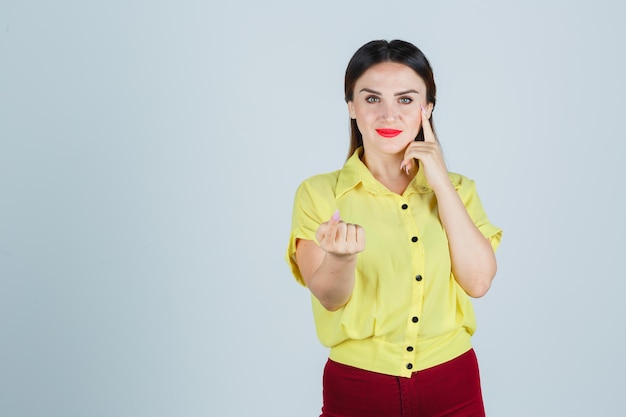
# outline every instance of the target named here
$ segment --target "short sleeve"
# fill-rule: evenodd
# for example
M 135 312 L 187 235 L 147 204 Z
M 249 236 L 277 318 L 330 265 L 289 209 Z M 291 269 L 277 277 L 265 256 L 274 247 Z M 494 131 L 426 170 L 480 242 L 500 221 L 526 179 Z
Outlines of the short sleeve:
M 305 285 L 299 269 L 296 262 L 296 243 L 298 239 L 302 239 L 316 241 L 316 232 L 320 224 L 328 220 L 332 215 L 336 209 L 336 204 L 334 196 L 334 187 L 323 177 L 314 177 L 303 182 L 298 188 L 295 194 L 292 218 L 291 231 L 287 250 L 285 258 L 289 265 L 292 273 L 296 279 L 301 285 Z
M 474 181 L 458 174 L 456 188 L 470 216 L 474 223 L 483 235 L 489 240 L 494 251 L 499 247 L 502 235 L 502 230 L 490 222 L 484 210 L 476 189 L 476 186 Z

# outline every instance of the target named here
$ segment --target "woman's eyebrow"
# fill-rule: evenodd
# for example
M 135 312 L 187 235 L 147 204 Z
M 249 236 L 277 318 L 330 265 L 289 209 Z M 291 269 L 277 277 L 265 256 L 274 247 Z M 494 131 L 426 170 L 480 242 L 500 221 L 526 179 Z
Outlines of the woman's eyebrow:
M 373 94 L 382 95 L 382 93 L 374 90 L 372 90 L 368 88 L 364 88 L 360 90 L 360 93 L 365 92 L 371 93 Z
M 416 90 L 412 89 L 400 92 L 394 94 L 394 96 L 399 96 L 412 93 L 418 94 L 420 93 Z M 360 93 L 365 92 L 378 95 L 382 95 L 382 93 L 368 88 L 364 88 L 360 90 Z
M 407 94 L 412 93 L 419 94 L 419 92 L 413 89 L 405 91 L 402 92 L 395 93 L 394 96 L 398 96 Z

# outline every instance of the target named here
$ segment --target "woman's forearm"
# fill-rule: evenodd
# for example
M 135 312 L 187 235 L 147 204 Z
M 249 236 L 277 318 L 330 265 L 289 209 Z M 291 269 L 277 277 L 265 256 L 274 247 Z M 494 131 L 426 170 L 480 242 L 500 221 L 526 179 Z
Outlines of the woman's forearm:
M 473 222 L 454 187 L 451 183 L 447 183 L 435 190 L 438 202 L 439 216 L 448 238 L 452 267 L 452 273 L 459 284 L 467 294 L 473 297 L 481 297 L 489 290 L 497 268 L 495 255 L 490 243 L 482 234 Z
M 357 254 L 338 255 L 323 251 L 315 242 L 302 240 L 298 242 L 296 253 L 297 262 L 306 285 L 313 294 L 327 310 L 334 311 L 345 305 L 351 296 L 355 281 L 355 275 Z

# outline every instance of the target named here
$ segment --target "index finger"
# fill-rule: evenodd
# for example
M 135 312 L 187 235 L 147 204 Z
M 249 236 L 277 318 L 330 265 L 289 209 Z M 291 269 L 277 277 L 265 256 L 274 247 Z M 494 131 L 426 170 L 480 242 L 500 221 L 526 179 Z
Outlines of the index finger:
M 424 138 L 425 142 L 432 142 L 436 143 L 437 142 L 431 125 L 424 106 L 421 106 L 422 114 L 422 126 L 424 133 Z

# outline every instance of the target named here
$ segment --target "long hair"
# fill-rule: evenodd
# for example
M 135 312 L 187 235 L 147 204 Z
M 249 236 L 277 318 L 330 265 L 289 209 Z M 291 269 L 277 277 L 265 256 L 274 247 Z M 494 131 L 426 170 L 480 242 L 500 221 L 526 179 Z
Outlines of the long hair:
M 346 69 L 344 86 L 346 103 L 353 101 L 354 88 L 357 81 L 368 69 L 377 64 L 385 62 L 391 62 L 403 64 L 414 70 L 423 80 L 427 88 L 426 98 L 428 103 L 432 103 L 434 109 L 436 101 L 436 86 L 432 69 L 429 62 L 423 53 L 415 46 L 408 42 L 400 40 L 375 40 L 367 43 L 359 48 L 352 57 Z M 362 135 L 358 128 L 356 120 L 350 118 L 350 146 L 348 158 L 352 155 L 357 148 L 363 145 Z M 423 141 L 425 136 L 421 127 L 415 140 Z M 434 126 L 431 112 L 430 124 Z

